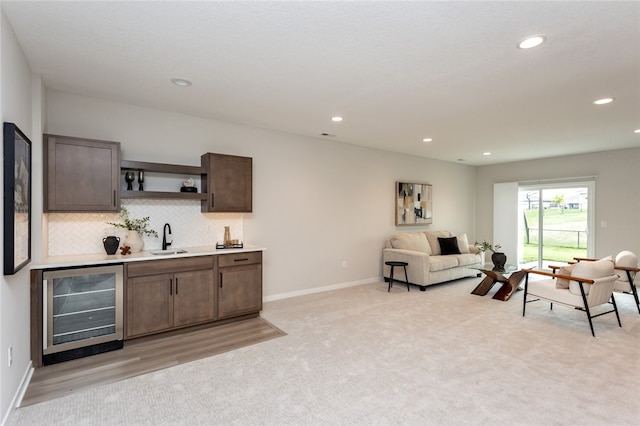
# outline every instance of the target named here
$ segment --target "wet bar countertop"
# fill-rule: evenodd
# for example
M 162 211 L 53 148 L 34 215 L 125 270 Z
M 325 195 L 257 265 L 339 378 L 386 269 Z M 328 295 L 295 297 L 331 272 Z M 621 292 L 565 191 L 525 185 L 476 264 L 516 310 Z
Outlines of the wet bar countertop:
M 116 255 L 98 254 L 56 256 L 46 257 L 41 260 L 29 265 L 30 269 L 48 269 L 68 267 L 78 267 L 92 265 L 103 265 L 141 261 L 181 258 L 198 256 L 217 255 L 258 251 L 265 251 L 263 247 L 244 244 L 244 248 L 231 248 L 217 249 L 215 245 L 211 246 L 172 248 L 172 251 L 184 250 L 186 253 L 174 253 L 157 255 L 152 253 L 160 250 L 153 250 L 143 251 L 126 255 L 121 255 L 119 249 Z

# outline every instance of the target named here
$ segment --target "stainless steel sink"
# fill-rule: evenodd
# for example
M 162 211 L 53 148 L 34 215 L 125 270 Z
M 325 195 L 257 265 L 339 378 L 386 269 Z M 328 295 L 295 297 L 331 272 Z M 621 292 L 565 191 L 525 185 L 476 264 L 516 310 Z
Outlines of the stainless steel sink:
M 169 249 L 165 250 L 160 250 L 150 251 L 151 254 L 156 255 L 169 255 L 187 253 L 187 251 L 186 250 L 178 249 Z

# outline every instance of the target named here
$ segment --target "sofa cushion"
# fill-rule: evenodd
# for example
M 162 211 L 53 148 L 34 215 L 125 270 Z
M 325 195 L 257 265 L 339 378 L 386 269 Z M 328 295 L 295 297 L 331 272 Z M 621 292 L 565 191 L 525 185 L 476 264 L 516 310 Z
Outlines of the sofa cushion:
M 568 279 L 560 278 L 556 278 L 556 288 L 561 289 L 568 289 L 570 285 L 570 281 Z M 567 265 L 560 268 L 559 267 L 558 273 L 562 275 L 571 275 L 573 270 L 575 266 L 575 264 L 570 264 L 572 265 Z
M 614 273 L 614 265 L 612 256 L 608 256 L 597 261 L 589 261 L 576 263 L 571 275 L 577 277 L 591 279 L 595 279 L 610 276 Z M 574 281 L 570 281 L 569 290 L 572 294 L 581 295 L 579 283 Z M 584 285 L 585 294 L 588 294 L 590 289 L 590 285 Z
M 458 267 L 458 261 L 457 256 L 443 256 L 439 255 L 437 256 L 431 256 L 429 259 L 429 268 L 430 272 L 434 272 L 443 270 Z
M 391 238 L 391 244 L 393 248 L 415 251 L 431 254 L 430 246 L 423 232 L 405 232 L 394 234 Z
M 478 255 L 469 253 L 464 253 L 459 255 L 455 255 L 455 256 L 458 261 L 458 266 L 461 266 L 460 267 L 469 265 L 478 264 L 480 261 Z
M 452 236 L 449 231 L 425 231 L 424 234 L 425 234 L 431 249 L 431 255 L 441 255 L 441 251 L 439 242 L 438 237 L 446 238 Z
M 448 255 L 461 254 L 458 245 L 458 240 L 456 236 L 452 237 L 448 237 L 446 238 L 438 237 L 438 240 L 442 255 Z
M 470 252 L 470 250 L 468 240 L 466 233 L 459 236 L 457 236 L 458 247 L 461 254 L 471 253 Z

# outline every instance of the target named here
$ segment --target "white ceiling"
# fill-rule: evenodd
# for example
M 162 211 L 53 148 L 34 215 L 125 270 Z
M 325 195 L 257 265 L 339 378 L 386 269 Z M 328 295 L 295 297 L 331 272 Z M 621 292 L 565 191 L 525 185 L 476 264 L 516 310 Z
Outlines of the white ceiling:
M 640 2 L 520 2 L 387 1 L 383 2 L 239 2 L 38 2 L 2 0 L 2 7 L 34 72 L 40 74 L 47 88 L 303 135 L 364 146 L 473 165 L 481 165 L 640 146 L 640 91 Z M 516 42 L 531 34 L 546 34 L 548 42 L 531 50 L 516 49 Z M 169 81 L 176 76 L 194 81 L 192 87 L 177 87 Z M 595 107 L 592 100 L 614 96 L 615 103 Z M 345 117 L 341 124 L 330 121 L 333 114 Z M 422 143 L 423 137 L 432 137 L 434 142 Z

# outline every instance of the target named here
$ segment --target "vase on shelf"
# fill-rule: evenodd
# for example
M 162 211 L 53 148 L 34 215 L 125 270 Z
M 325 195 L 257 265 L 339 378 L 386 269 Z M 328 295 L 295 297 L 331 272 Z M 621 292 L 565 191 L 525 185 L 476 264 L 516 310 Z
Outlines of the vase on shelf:
M 144 243 L 138 232 L 133 230 L 128 230 L 123 245 L 130 247 L 130 251 L 133 253 L 140 252 L 144 246 Z
M 135 179 L 135 175 L 134 172 L 130 171 L 127 171 L 125 174 L 125 180 L 127 184 L 127 190 L 129 191 L 133 190 L 133 188 L 132 183 L 133 183 Z
M 507 259 L 505 253 L 499 252 L 494 252 L 491 257 L 493 263 L 495 267 L 499 269 L 503 269 L 506 263 Z

